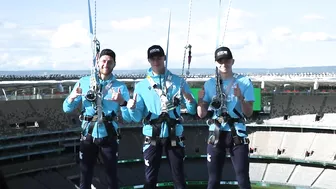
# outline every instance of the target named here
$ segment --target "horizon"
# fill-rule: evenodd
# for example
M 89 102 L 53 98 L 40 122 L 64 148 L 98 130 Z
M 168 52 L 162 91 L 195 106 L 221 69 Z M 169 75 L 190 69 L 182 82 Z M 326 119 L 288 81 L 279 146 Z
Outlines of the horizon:
M 284 69 L 298 69 L 317 68 L 335 68 L 336 70 L 336 66 L 335 66 L 329 65 L 331 66 L 304 66 L 298 67 L 300 66 L 290 67 L 283 67 L 269 68 L 265 68 L 257 67 L 253 68 L 245 67 L 233 68 L 233 70 L 248 69 L 252 70 L 257 69 L 267 70 Z M 87 71 L 91 69 L 89 68 L 85 69 L 71 69 L 73 70 L 66 69 L 68 70 L 62 69 L 50 69 L 52 70 L 44 69 L 20 70 L 0 70 L 0 72 L 8 72 L 6 71 L 15 72 L 20 72 L 39 71 Z M 150 67 L 147 67 L 142 69 L 138 68 L 134 69 L 117 69 L 117 66 L 115 70 L 114 68 L 114 71 L 129 71 L 133 70 L 137 71 L 142 70 L 146 70 Z M 215 67 L 190 67 L 190 69 L 215 69 Z M 173 68 L 168 68 L 168 70 L 172 69 L 176 70 L 179 69 L 183 69 L 180 67 L 171 67 Z M 186 71 L 186 68 L 185 69 Z
M 298 67 L 276 68 L 271 69 L 267 68 L 238 68 L 234 69 L 234 72 L 239 73 L 250 73 L 259 74 L 274 73 L 283 74 L 306 73 L 312 73 L 316 74 L 323 73 L 336 73 L 336 66 L 313 66 L 309 67 Z M 69 75 L 73 74 L 78 75 L 90 74 L 90 68 L 85 70 L 24 70 L 4 71 L 0 71 L 0 75 L 22 75 L 20 76 L 27 75 L 45 75 L 58 74 Z M 207 75 L 208 74 L 215 74 L 215 68 L 190 68 L 190 74 L 192 75 L 203 74 Z M 135 69 L 119 70 L 117 69 L 113 71 L 116 74 L 146 74 L 147 68 L 145 69 Z M 169 68 L 170 71 L 175 74 L 181 75 L 182 69 L 180 68 Z M 183 74 L 185 75 L 185 71 Z

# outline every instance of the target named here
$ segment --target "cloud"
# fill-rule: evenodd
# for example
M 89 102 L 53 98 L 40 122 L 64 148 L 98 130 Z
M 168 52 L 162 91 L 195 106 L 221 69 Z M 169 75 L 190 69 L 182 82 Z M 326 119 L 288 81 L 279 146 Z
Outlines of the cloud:
M 164 13 L 169 13 L 171 9 L 167 8 L 161 8 L 160 7 L 159 12 Z
M 208 63 L 213 61 L 213 54 L 216 47 L 217 25 L 217 17 L 204 17 L 199 20 L 191 20 L 191 26 L 189 42 L 192 46 L 192 63 L 191 67 L 209 67 Z M 225 46 L 229 46 L 233 51 L 244 50 L 245 48 L 254 49 L 253 53 L 254 57 L 261 57 L 265 51 L 262 45 L 263 45 L 262 38 L 254 31 L 248 31 L 240 30 L 243 26 L 244 19 L 254 17 L 254 15 L 239 9 L 231 9 L 228 27 L 224 40 L 225 40 Z M 166 52 L 167 36 L 166 34 L 168 18 L 164 17 L 165 21 L 160 20 L 159 26 L 162 30 L 160 31 L 162 37 L 158 38 L 153 38 L 146 43 L 137 44 L 137 47 L 126 51 L 119 56 L 116 69 L 122 69 L 126 68 L 139 69 L 149 66 L 146 57 L 146 51 L 148 47 L 154 44 L 160 44 Z M 188 25 L 185 20 L 172 17 L 172 21 L 169 45 L 168 64 L 169 67 L 180 68 L 182 67 L 185 48 L 184 48 L 187 44 Z M 223 22 L 222 27 L 224 27 L 226 18 L 224 13 L 223 15 L 222 22 Z M 219 40 L 222 42 L 224 31 L 221 31 Z M 186 59 L 185 66 L 187 66 L 187 57 Z M 164 11 L 167 9 L 163 9 L 160 11 Z
M 248 18 L 252 18 L 257 16 L 249 12 L 240 9 L 232 8 L 231 6 L 229 14 L 228 21 L 227 20 L 227 15 L 228 13 L 227 8 L 222 15 L 221 20 L 221 25 L 222 31 L 224 31 L 226 20 L 227 22 L 227 30 L 234 30 L 243 29 L 246 20 L 244 19 Z M 216 17 L 216 21 L 217 23 L 217 19 Z
M 43 59 L 45 59 L 41 56 L 33 56 L 31 57 L 27 57 L 16 63 L 18 64 L 15 65 L 22 67 L 30 68 L 35 67 L 35 68 L 40 66 L 40 63 L 41 65 Z
M 123 30 L 133 30 L 142 29 L 147 27 L 151 25 L 152 21 L 152 18 L 149 16 L 144 16 L 146 17 L 135 18 L 125 19 L 127 20 L 113 21 L 111 23 L 113 28 Z
M 38 38 L 42 39 L 41 38 L 50 40 L 53 36 L 55 34 L 55 30 L 47 29 L 28 29 L 23 31 L 27 33 L 32 37 L 34 38 Z
M 324 17 L 317 14 L 306 14 L 308 15 L 304 15 L 303 18 L 307 20 L 319 20 L 324 19 Z
M 9 54 L 8 53 L 4 53 L 0 55 L 0 62 L 3 62 L 8 60 Z
M 0 27 L 6 29 L 13 29 L 17 28 L 17 24 L 12 22 L 8 22 L 6 21 L 4 22 L 0 22 Z
M 0 57 L 1 70 L 18 68 L 11 66 L 14 61 L 19 69 L 40 69 L 71 70 L 90 70 L 92 62 L 92 53 L 89 33 L 82 21 L 77 20 L 69 23 L 62 24 L 57 27 L 50 27 L 32 26 L 24 28 L 20 33 L 13 35 L 17 39 L 22 40 L 19 47 L 13 41 L 6 45 L 3 52 L 8 54 Z M 148 16 L 137 18 L 131 18 L 124 20 L 115 20 L 110 23 L 114 30 L 106 29 L 104 31 L 98 27 L 98 38 L 101 42 L 101 47 L 113 48 L 117 54 L 117 65 L 116 70 L 129 69 L 145 69 L 149 67 L 146 52 L 148 47 L 154 44 L 160 44 L 166 52 L 168 15 L 152 18 Z M 239 61 L 239 65 L 244 65 L 244 62 L 264 60 L 264 55 L 267 51 L 262 37 L 252 28 L 252 30 L 244 29 L 246 22 L 250 22 L 249 18 L 255 18 L 254 14 L 239 9 L 231 8 L 228 26 L 225 36 L 225 46 L 229 46 L 233 51 L 235 58 Z M 192 58 L 191 67 L 210 67 L 209 63 L 214 63 L 213 54 L 216 46 L 217 26 L 217 20 L 216 16 L 206 16 L 199 18 L 193 17 L 191 21 L 191 27 L 189 43 L 192 45 Z M 183 19 L 172 16 L 172 20 L 169 51 L 168 67 L 173 68 L 182 68 L 184 51 L 187 44 L 187 16 Z M 223 10 L 222 24 L 222 28 L 225 26 L 226 14 Z M 126 31 L 131 33 L 129 37 L 121 37 Z M 142 32 L 146 35 L 146 39 L 138 39 Z M 220 32 L 220 41 L 223 40 L 223 28 Z M 132 45 L 127 44 L 124 39 L 132 41 Z M 133 34 L 131 32 L 139 29 L 144 29 Z M 10 44 L 14 44 L 10 49 L 6 49 Z M 187 56 L 185 64 L 185 69 L 187 66 Z M 17 55 L 18 50 L 23 54 Z
M 332 36 L 324 32 L 305 32 L 301 34 L 299 38 L 302 41 L 334 41 L 336 40 L 336 36 Z
M 282 41 L 287 39 L 291 39 L 291 38 L 295 37 L 291 30 L 289 28 L 283 27 L 277 27 L 273 29 L 272 29 L 271 33 L 271 37 L 276 40 Z
M 58 31 L 54 32 L 50 40 L 52 49 L 53 48 L 62 48 L 77 47 L 83 45 L 87 45 L 91 44 L 88 30 L 83 27 L 83 22 L 80 20 L 73 21 L 75 22 L 60 25 L 57 30 Z
M 22 70 L 32 70 L 37 69 L 50 68 L 47 61 L 47 56 L 44 56 L 44 54 L 38 55 L 33 55 L 29 54 L 27 55 L 23 54 L 11 53 L 5 53 L 1 55 L 0 56 L 0 69 L 3 70 L 11 70 L 15 71 Z

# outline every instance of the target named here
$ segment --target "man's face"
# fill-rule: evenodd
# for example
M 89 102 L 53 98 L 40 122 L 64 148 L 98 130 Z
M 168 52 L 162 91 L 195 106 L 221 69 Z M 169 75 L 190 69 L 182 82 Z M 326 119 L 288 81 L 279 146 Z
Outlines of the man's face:
M 153 71 L 156 72 L 163 72 L 161 71 L 165 68 L 164 67 L 165 56 L 155 56 L 148 59 L 148 60 L 150 64 Z
M 216 61 L 216 65 L 219 71 L 223 73 L 228 73 L 232 72 L 232 66 L 234 62 L 234 59 L 218 59 L 220 60 Z
M 99 68 L 101 74 L 108 75 L 112 72 L 115 66 L 115 62 L 111 56 L 107 55 L 103 55 L 99 60 L 98 64 Z

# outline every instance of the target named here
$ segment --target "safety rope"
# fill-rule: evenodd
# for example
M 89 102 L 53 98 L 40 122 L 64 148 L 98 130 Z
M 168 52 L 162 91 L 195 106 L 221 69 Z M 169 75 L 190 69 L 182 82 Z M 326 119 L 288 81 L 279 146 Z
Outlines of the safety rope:
M 93 107 L 96 111 L 98 118 L 97 122 L 100 123 L 104 122 L 103 121 L 102 98 L 101 92 L 102 88 L 98 84 L 99 78 L 98 80 L 99 69 L 98 62 L 100 50 L 100 42 L 97 40 L 96 33 L 97 11 L 96 0 L 94 0 L 94 28 L 93 28 L 91 11 L 90 0 L 88 0 L 89 18 L 89 22 L 90 32 L 92 36 L 92 41 L 93 61 L 93 65 L 91 66 L 90 85 L 90 89 L 86 95 L 86 99 L 91 102 Z
M 216 99 L 213 100 L 220 102 L 220 106 L 219 108 L 223 110 L 226 109 L 225 102 L 225 94 L 223 94 L 221 78 L 219 74 L 219 71 L 217 65 L 216 68 Z M 218 17 L 217 34 L 216 49 L 219 48 L 219 41 L 221 21 L 221 16 L 222 18 L 221 11 L 222 9 L 221 4 L 221 0 L 219 0 L 219 6 Z M 232 1 L 233 0 L 230 0 L 228 9 L 227 14 L 224 30 L 221 47 L 222 46 L 224 45 L 224 40 L 227 29 L 227 26 L 230 12 Z
M 165 82 L 166 84 L 167 76 L 168 60 L 169 43 L 170 36 L 170 32 L 171 16 L 171 11 L 170 9 L 169 16 L 168 30 L 167 45 L 166 50 L 166 54 L 165 69 L 165 74 L 163 84 L 164 82 L 164 87 L 166 87 Z
M 222 47 L 224 44 L 224 40 L 227 29 L 228 22 L 229 18 L 230 11 L 232 2 L 232 0 L 229 1 L 229 6 L 227 12 L 227 13 L 226 17 L 227 15 L 226 20 L 224 30 L 222 41 Z
M 222 107 L 223 103 L 223 93 L 221 85 L 221 79 L 219 73 L 218 67 L 216 65 L 215 75 L 216 73 L 216 94 L 215 99 L 212 99 L 213 103 L 220 103 L 220 107 L 216 107 L 218 108 Z M 219 48 L 220 29 L 221 24 L 221 20 L 222 14 L 221 16 L 222 11 L 221 0 L 219 0 L 218 20 L 217 25 L 217 32 L 216 45 L 216 49 Z M 214 102 L 215 101 L 217 102 Z
M 190 0 L 189 3 L 188 21 L 188 25 L 187 38 L 186 45 L 184 51 L 183 63 L 182 68 L 182 72 L 181 76 L 182 78 L 180 83 L 180 87 L 178 97 L 180 100 L 182 96 L 182 90 L 184 87 L 184 83 L 185 85 L 188 75 L 189 77 L 190 71 L 190 65 L 192 56 L 191 54 L 191 50 L 192 46 L 189 44 L 190 32 L 191 25 L 192 7 L 192 0 Z M 188 65 L 187 70 L 185 75 L 184 77 L 184 72 L 186 56 L 187 51 L 188 49 Z
M 218 19 L 217 17 L 217 33 L 216 42 L 216 46 L 215 51 L 219 46 L 219 41 L 221 21 L 221 0 L 219 0 Z M 219 78 L 220 78 L 219 75 L 218 67 L 216 65 L 215 75 L 216 73 L 216 93 L 217 95 L 221 94 L 221 90 Z
M 91 9 L 90 0 L 88 0 L 89 18 L 89 23 L 90 31 L 92 38 L 92 43 L 91 43 L 93 55 L 93 64 L 91 67 L 90 87 L 90 89 L 94 91 L 97 90 L 98 70 L 98 63 L 97 65 L 98 58 L 100 51 L 100 43 L 97 39 L 96 34 L 96 25 L 97 17 L 96 4 L 96 0 L 94 2 L 94 26 L 93 28 Z
M 190 73 L 189 68 L 190 70 L 191 54 L 191 47 L 192 47 L 189 43 L 190 34 L 191 22 L 192 5 L 192 0 L 190 0 L 189 3 L 189 9 L 188 16 L 189 14 L 188 21 L 188 26 L 187 39 L 185 48 L 184 53 L 182 69 L 182 78 L 184 74 L 184 72 L 185 62 L 187 49 L 189 49 L 188 64 L 188 68 L 186 72 L 186 76 L 188 76 Z
M 219 0 L 219 7 L 218 12 L 217 25 L 217 29 L 216 44 L 216 48 L 215 48 L 216 50 L 219 46 L 220 29 L 221 23 L 221 11 L 222 13 L 221 8 L 222 8 L 221 5 L 221 0 Z

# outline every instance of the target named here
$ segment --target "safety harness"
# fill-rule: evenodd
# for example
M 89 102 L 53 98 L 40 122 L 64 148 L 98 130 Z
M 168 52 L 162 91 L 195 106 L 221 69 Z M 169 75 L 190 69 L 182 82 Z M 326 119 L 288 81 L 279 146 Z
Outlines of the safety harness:
M 172 97 L 172 102 L 168 100 L 167 92 L 169 87 L 172 85 L 172 76 L 170 73 L 163 85 L 158 86 L 150 76 L 147 76 L 147 81 L 148 79 L 150 85 L 155 91 L 160 98 L 161 106 L 161 113 L 157 119 L 151 119 L 152 112 L 149 111 L 148 115 L 143 119 L 143 124 L 152 126 L 152 137 L 147 136 L 145 139 L 145 143 L 155 146 L 159 140 L 161 131 L 162 124 L 165 123 L 167 124 L 169 130 L 169 134 L 168 138 L 169 138 L 171 142 L 171 146 L 176 146 L 176 143 L 184 140 L 184 137 L 176 137 L 176 125 L 181 123 L 181 118 L 177 112 L 176 108 L 180 105 L 180 100 L 177 95 L 177 94 Z M 170 118 L 168 111 L 173 111 L 175 118 Z
M 217 110 L 216 112 L 220 112 L 216 119 L 208 119 L 207 121 L 207 125 L 209 126 L 214 123 L 215 127 L 214 131 L 209 133 L 210 137 L 208 143 L 212 143 L 215 147 L 218 144 L 220 135 L 220 128 L 222 123 L 226 123 L 229 125 L 231 132 L 231 137 L 232 135 L 234 145 L 247 144 L 249 143 L 249 139 L 244 137 L 241 137 L 237 135 L 237 131 L 235 127 L 235 123 L 241 123 L 245 124 L 245 117 L 238 112 L 236 108 L 233 109 L 233 112 L 240 118 L 234 118 L 230 116 L 227 110 L 227 97 L 237 77 L 237 74 L 233 74 L 233 79 L 227 87 L 225 93 L 222 89 L 222 80 L 218 78 L 220 77 L 217 75 L 216 89 L 216 93 L 217 95 L 213 98 L 211 103 L 210 104 L 211 108 Z M 215 113 L 215 111 L 209 111 L 207 115 L 207 117 L 212 118 Z M 239 132 L 244 134 L 247 135 L 246 131 L 238 130 Z
M 81 139 L 84 140 L 89 140 L 92 142 L 94 142 L 95 138 L 92 137 L 92 133 L 95 126 L 98 121 L 98 115 L 96 114 L 92 116 L 85 116 L 82 114 L 86 111 L 84 109 L 79 117 L 81 121 L 86 121 L 81 135 Z M 117 116 L 115 112 L 113 110 L 112 112 L 109 116 L 105 116 L 104 112 L 103 115 L 103 120 L 102 118 L 103 123 L 105 126 L 106 131 L 108 135 L 106 138 L 110 138 L 121 139 L 121 137 L 120 132 L 115 130 L 113 125 L 113 121 L 115 121 Z M 84 132 L 87 128 L 88 132 L 86 136 L 85 137 Z
M 231 137 L 232 135 L 234 145 L 248 144 L 249 143 L 249 139 L 247 138 L 238 136 L 236 128 L 235 127 L 235 123 L 245 123 L 245 118 L 235 109 L 232 111 L 240 117 L 238 118 L 233 118 L 226 112 L 220 113 L 222 114 L 215 119 L 208 119 L 207 122 L 208 125 L 215 124 L 215 128 L 213 132 L 209 132 L 210 137 L 208 143 L 210 143 L 214 145 L 215 146 L 218 144 L 221 130 L 220 131 L 221 124 L 226 123 L 229 125 L 231 132 Z M 208 116 L 211 117 L 209 116 L 213 117 L 214 111 L 209 111 Z M 246 135 L 247 135 L 246 131 L 240 130 L 238 130 L 238 132 L 242 133 Z

